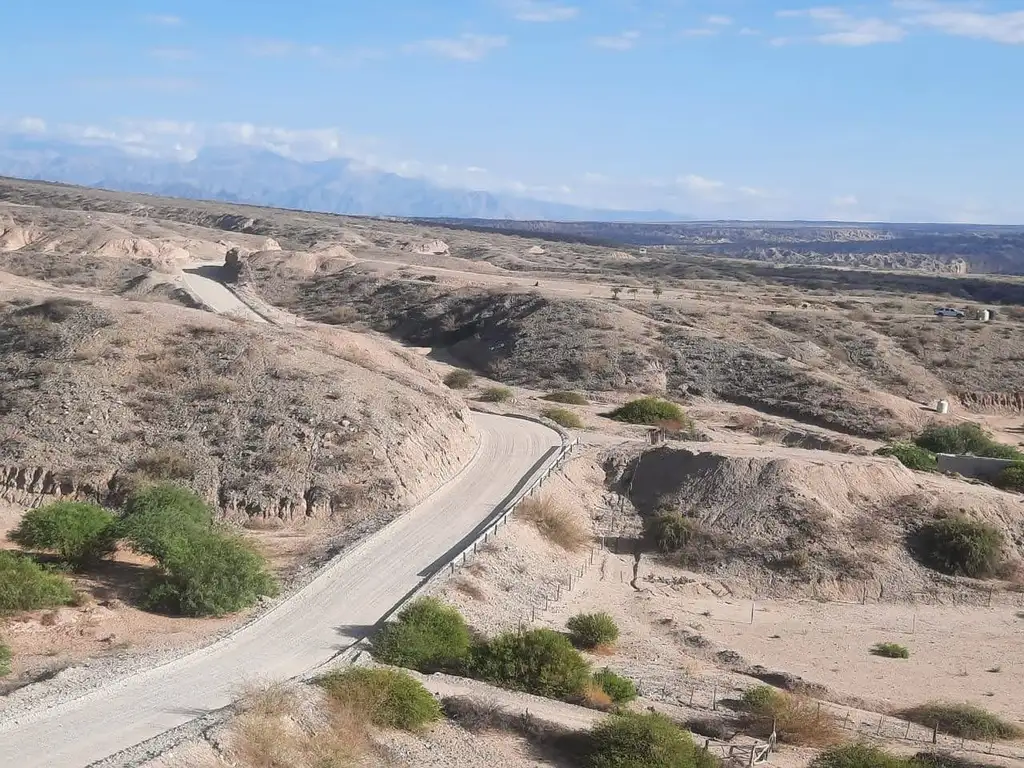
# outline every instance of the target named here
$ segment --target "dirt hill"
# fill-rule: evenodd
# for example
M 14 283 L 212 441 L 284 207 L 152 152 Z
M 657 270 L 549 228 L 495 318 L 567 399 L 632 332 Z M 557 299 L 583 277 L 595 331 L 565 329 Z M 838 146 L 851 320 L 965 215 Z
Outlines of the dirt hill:
M 247 324 L 185 308 L 58 291 L 0 274 L 0 493 L 9 500 L 28 505 L 47 495 L 108 499 L 117 496 L 139 478 L 178 480 L 196 486 L 232 519 L 317 517 L 341 522 L 383 508 L 393 508 L 424 494 L 468 459 L 474 447 L 465 407 L 443 388 L 420 357 L 382 345 L 368 335 Z
M 1020 556 L 1013 547 L 1024 541 L 1024 512 L 1016 495 L 946 477 L 913 472 L 894 459 L 787 448 L 721 444 L 697 447 L 671 445 L 640 453 L 616 453 L 606 465 L 610 483 L 624 492 L 642 518 L 666 511 L 679 511 L 698 522 L 704 538 L 684 563 L 722 578 L 748 581 L 760 588 L 823 595 L 858 595 L 865 586 L 871 595 L 893 598 L 942 587 L 956 587 L 955 581 L 922 567 L 909 553 L 908 546 L 920 524 L 942 514 L 964 513 L 997 526 L 1011 545 L 1011 561 L 1019 566 Z

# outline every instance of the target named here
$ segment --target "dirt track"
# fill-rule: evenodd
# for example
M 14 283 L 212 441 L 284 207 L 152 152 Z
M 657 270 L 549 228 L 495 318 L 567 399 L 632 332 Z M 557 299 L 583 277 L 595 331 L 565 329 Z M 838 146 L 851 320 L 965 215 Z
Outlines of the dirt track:
M 479 413 L 475 419 L 482 440 L 478 454 L 461 474 L 411 511 L 352 550 L 308 586 L 253 623 L 209 647 L 165 665 L 132 676 L 46 711 L 34 712 L 15 721 L 0 724 L 0 764 L 31 768 L 81 768 L 229 704 L 245 682 L 286 679 L 309 672 L 352 644 L 415 587 L 521 483 L 551 461 L 560 439 L 554 431 L 532 422 Z

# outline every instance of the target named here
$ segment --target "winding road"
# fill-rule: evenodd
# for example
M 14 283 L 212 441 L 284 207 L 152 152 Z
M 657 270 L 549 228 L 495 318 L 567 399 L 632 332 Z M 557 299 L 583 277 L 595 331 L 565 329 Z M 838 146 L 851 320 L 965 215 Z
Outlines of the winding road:
M 83 768 L 231 704 L 246 683 L 276 681 L 308 675 L 350 647 L 468 543 L 504 504 L 555 461 L 562 440 L 554 430 L 532 421 L 487 414 L 473 414 L 480 440 L 477 453 L 459 474 L 411 510 L 349 550 L 307 585 L 259 618 L 209 646 L 165 664 L 129 676 L 48 709 L 30 711 L 16 719 L 0 720 L 0 765 L 15 768 Z M 199 286 L 207 296 L 215 296 L 219 311 L 237 310 L 238 298 L 206 277 L 190 275 L 190 280 L 216 284 Z

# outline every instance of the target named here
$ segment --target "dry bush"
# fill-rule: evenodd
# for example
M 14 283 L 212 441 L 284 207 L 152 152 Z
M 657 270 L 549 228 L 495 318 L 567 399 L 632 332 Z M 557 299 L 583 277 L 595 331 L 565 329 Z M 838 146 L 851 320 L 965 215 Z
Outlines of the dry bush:
M 595 681 L 590 681 L 584 687 L 580 695 L 580 701 L 581 705 L 591 709 L 603 711 L 611 711 L 614 707 L 614 703 L 611 697 L 603 688 L 600 684 Z
M 519 504 L 515 514 L 521 519 L 533 524 L 544 537 L 553 543 L 570 552 L 578 551 L 590 538 L 583 525 L 577 519 L 570 510 L 556 503 L 549 497 L 528 497 Z
M 166 388 L 175 382 L 177 376 L 183 373 L 187 367 L 186 361 L 176 357 L 166 357 L 159 359 L 152 359 L 148 356 L 144 356 L 139 359 L 146 363 L 137 376 L 138 383 L 144 386 L 154 388 Z
M 189 392 L 189 396 L 193 399 L 198 400 L 212 400 L 226 397 L 234 393 L 237 389 L 237 384 L 232 380 L 228 378 L 219 376 L 212 376 L 201 380 L 192 387 Z
M 480 587 L 468 579 L 463 577 L 458 579 L 455 583 L 455 589 L 476 601 L 486 601 L 486 595 Z
M 843 738 L 841 726 L 835 716 L 811 699 L 787 693 L 763 684 L 747 690 L 742 698 L 748 715 L 745 727 L 754 737 L 767 738 L 775 727 L 780 742 L 798 746 L 825 747 L 839 743 Z
M 184 455 L 176 449 L 167 447 L 155 450 L 138 458 L 134 464 L 133 469 L 135 473 L 148 480 L 157 481 L 173 481 L 190 480 L 195 477 L 196 469 L 193 463 Z
M 327 324 L 340 325 L 349 324 L 360 320 L 360 313 L 355 309 L 349 306 L 338 306 L 328 311 L 321 316 L 320 321 Z

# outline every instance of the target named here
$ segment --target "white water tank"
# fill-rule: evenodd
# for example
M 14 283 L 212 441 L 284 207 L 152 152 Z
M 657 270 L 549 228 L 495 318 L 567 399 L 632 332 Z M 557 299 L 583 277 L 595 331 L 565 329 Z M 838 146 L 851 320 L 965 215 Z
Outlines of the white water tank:
M 937 404 L 936 411 L 940 414 L 947 414 L 949 411 L 949 402 L 946 400 L 939 400 Z
M 985 309 L 980 312 L 980 318 L 982 322 L 989 322 L 991 319 L 991 314 L 990 310 Z

